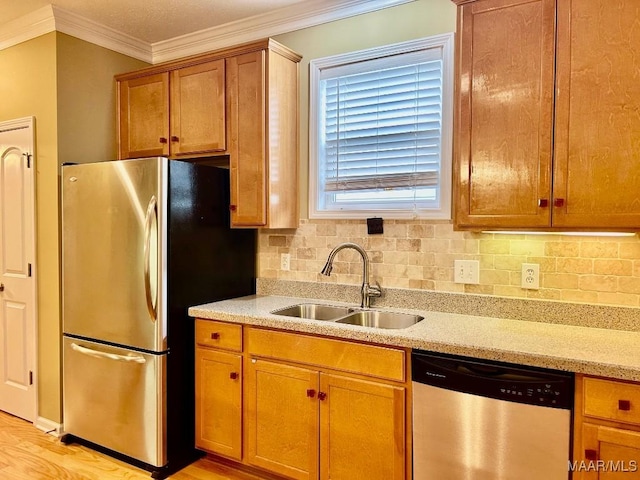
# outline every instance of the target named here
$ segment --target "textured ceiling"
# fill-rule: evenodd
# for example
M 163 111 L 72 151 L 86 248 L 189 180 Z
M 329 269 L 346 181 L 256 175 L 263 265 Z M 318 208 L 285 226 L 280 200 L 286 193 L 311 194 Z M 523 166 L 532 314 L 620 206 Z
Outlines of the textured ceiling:
M 149 43 L 166 40 L 197 31 L 221 25 L 297 4 L 303 4 L 306 0 L 56 0 L 53 4 L 60 8 Z M 50 0 L 0 0 L 0 25 L 23 16 L 52 3 Z

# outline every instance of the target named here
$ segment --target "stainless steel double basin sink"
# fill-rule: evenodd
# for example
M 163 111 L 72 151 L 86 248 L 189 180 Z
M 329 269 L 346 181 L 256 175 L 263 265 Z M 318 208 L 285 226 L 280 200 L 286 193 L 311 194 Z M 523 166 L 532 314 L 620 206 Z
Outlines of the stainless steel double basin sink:
M 339 323 L 386 329 L 401 329 L 409 327 L 421 321 L 425 318 L 418 315 L 370 309 L 361 309 L 353 307 L 334 306 L 322 304 L 303 303 L 272 311 L 272 314 L 298 318 L 328 321 Z

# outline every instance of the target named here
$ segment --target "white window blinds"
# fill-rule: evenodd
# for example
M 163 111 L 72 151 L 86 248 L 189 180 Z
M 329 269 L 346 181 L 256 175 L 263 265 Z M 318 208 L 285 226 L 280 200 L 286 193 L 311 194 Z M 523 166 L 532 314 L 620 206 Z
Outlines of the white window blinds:
M 364 215 L 371 213 L 381 214 L 391 210 L 404 211 L 399 217 L 416 215 L 417 210 L 436 212 L 433 218 L 447 218 L 450 210 L 451 117 L 450 112 L 450 84 L 447 42 L 427 42 L 415 41 L 410 48 L 398 43 L 393 51 L 357 52 L 356 58 L 312 61 L 312 82 L 311 131 L 314 135 L 314 119 L 317 123 L 315 149 L 311 154 L 311 176 L 314 180 L 310 213 L 312 217 L 331 216 L 330 212 L 339 212 L 360 211 Z
M 441 142 L 442 108 L 442 63 L 440 59 L 424 62 L 415 62 L 421 56 L 413 54 L 408 65 L 379 69 L 321 80 L 325 99 L 324 119 L 325 191 L 345 191 L 369 189 L 391 189 L 400 187 L 437 186 L 439 178 Z M 378 65 L 368 65 L 374 68 L 390 63 L 377 61 Z

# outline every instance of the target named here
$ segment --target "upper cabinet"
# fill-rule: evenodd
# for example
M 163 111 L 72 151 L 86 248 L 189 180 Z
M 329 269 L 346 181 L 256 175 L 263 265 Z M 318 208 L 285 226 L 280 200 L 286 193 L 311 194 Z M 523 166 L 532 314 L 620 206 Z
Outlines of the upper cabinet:
M 460 229 L 521 229 L 592 230 L 631 229 L 640 227 L 640 89 L 638 65 L 640 61 L 640 30 L 633 27 L 640 22 L 640 10 L 635 0 L 620 0 L 613 9 L 608 0 L 575 0 L 571 1 L 537 0 L 453 0 L 458 6 L 458 27 L 454 158 L 455 226 Z
M 299 121 L 298 112 L 300 55 L 270 39 L 260 41 L 160 65 L 135 72 L 116 76 L 118 92 L 119 159 L 155 156 L 167 156 L 173 159 L 192 159 L 227 156 L 231 175 L 231 223 L 235 227 L 298 228 L 298 183 Z
M 193 66 L 178 69 L 171 72 L 170 84 L 170 151 L 173 156 L 181 156 L 198 153 L 213 152 L 222 152 L 226 150 L 225 105 L 225 60 L 217 60 Z
M 170 156 L 174 158 L 187 155 L 225 151 L 226 146 L 225 121 L 225 87 L 224 60 L 217 60 L 169 71 L 118 81 L 119 113 L 119 158 L 135 158 L 151 156 Z
M 298 175 L 298 62 L 292 60 L 287 52 L 272 49 L 239 55 L 227 59 L 227 96 L 231 189 L 231 213 L 232 223 L 237 226 L 269 226 L 273 228 L 296 228 L 298 220 L 297 179 Z
M 119 159 L 134 158 L 154 156 L 169 156 L 168 138 L 169 134 L 169 76 L 167 72 L 119 81 L 117 84 L 118 88 Z

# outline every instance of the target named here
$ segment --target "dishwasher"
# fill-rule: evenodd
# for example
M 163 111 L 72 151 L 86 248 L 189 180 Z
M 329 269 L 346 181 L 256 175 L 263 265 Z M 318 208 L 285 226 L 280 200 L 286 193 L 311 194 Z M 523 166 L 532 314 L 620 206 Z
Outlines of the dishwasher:
M 574 377 L 573 373 L 415 350 L 412 354 L 413 423 L 413 480 L 567 480 L 570 476 L 572 414 Z

